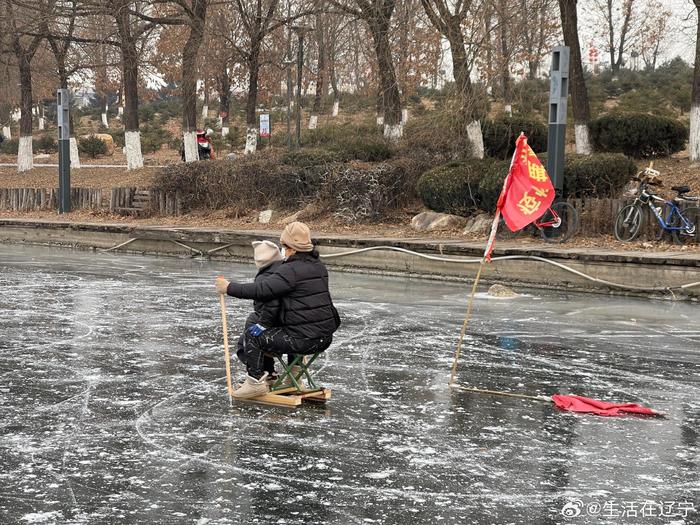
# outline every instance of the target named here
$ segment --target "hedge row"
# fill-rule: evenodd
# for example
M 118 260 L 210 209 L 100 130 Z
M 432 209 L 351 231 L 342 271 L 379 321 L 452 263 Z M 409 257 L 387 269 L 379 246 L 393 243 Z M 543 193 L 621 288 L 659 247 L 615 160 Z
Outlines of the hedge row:
M 56 139 L 49 135 L 42 135 L 33 139 L 33 150 L 36 154 L 37 152 L 50 154 L 58 152 L 58 144 Z M 19 139 L 15 138 L 16 139 L 6 139 L 0 142 L 0 153 L 14 155 L 18 154 L 19 144 Z
M 405 129 L 404 139 L 399 145 L 399 150 L 402 155 L 429 157 L 439 162 L 466 160 L 472 156 L 471 145 L 467 137 L 465 122 L 453 114 L 443 111 L 437 111 L 418 119 L 410 120 Z M 547 126 L 539 120 L 520 117 L 501 116 L 495 119 L 481 121 L 485 153 L 487 156 L 499 159 L 510 159 L 515 149 L 515 141 L 520 132 L 524 132 L 528 137 L 528 142 L 535 152 L 542 152 L 547 150 Z
M 637 158 L 666 156 L 683 150 L 688 139 L 688 130 L 684 124 L 671 118 L 646 114 L 605 115 L 588 123 L 595 151 L 603 153 L 620 153 Z M 456 117 L 443 111 L 439 111 L 408 124 L 403 145 L 403 153 L 408 155 L 423 154 L 443 163 L 452 160 L 465 160 L 471 156 L 470 147 L 463 129 L 465 124 Z M 482 131 L 486 156 L 509 161 L 513 153 L 517 136 L 523 131 L 527 136 L 529 144 L 536 153 L 546 152 L 548 130 L 545 123 L 535 118 L 501 116 L 492 120 L 482 120 Z
M 418 181 L 417 192 L 425 206 L 435 211 L 468 216 L 478 210 L 494 211 L 510 162 L 488 158 L 449 163 L 430 170 L 423 174 Z M 565 195 L 569 197 L 613 197 L 619 194 L 625 184 L 636 171 L 636 166 L 632 160 L 620 154 L 603 154 L 591 156 L 572 155 L 567 157 L 564 172 L 564 183 Z
M 688 130 L 685 125 L 678 121 L 670 118 L 655 115 L 643 114 L 629 114 L 625 115 L 606 115 L 590 122 L 589 127 L 595 150 L 602 152 L 621 152 L 629 156 L 640 158 L 667 156 L 683 150 L 688 139 Z
M 333 215 L 350 223 L 376 220 L 416 199 L 415 187 L 418 177 L 428 166 L 409 159 L 398 159 L 371 164 L 354 161 L 343 163 L 330 156 L 321 164 L 307 156 L 297 152 L 283 157 L 267 154 L 260 154 L 231 161 L 223 160 L 173 165 L 162 170 L 154 183 L 154 187 L 166 191 L 179 191 L 183 197 L 183 207 L 185 212 L 200 209 L 214 210 L 227 209 L 242 213 L 269 207 L 288 210 L 299 209 L 310 203 L 316 203 Z

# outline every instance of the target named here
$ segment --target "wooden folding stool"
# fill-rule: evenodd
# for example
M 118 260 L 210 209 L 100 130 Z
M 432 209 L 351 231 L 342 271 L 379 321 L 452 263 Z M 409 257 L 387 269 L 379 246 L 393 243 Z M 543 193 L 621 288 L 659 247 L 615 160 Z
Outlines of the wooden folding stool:
M 309 372 L 309 368 L 320 354 L 320 352 L 308 356 L 301 354 L 293 354 L 292 363 L 286 363 L 282 356 L 274 355 L 284 371 L 270 387 L 270 392 L 262 396 L 248 399 L 252 401 L 267 404 L 292 407 L 301 405 L 303 401 L 324 402 L 331 398 L 331 390 L 318 386 L 313 377 Z M 299 367 L 300 371 L 295 375 L 291 367 Z M 301 383 L 304 377 L 308 384 L 308 389 Z

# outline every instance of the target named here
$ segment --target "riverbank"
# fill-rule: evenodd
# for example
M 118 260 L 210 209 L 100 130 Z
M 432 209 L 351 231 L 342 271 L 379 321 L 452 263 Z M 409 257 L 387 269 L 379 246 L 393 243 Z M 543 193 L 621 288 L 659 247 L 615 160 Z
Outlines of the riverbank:
M 520 241 L 498 243 L 494 251 L 494 261 L 483 269 L 482 280 L 485 284 L 498 283 L 519 286 L 597 293 L 625 294 L 650 297 L 698 300 L 700 296 L 700 252 L 679 249 L 660 252 L 618 250 L 598 247 L 575 247 Z M 200 256 L 236 260 L 248 260 L 252 258 L 251 240 L 260 239 L 278 240 L 279 230 L 230 229 L 217 227 L 80 222 L 54 220 L 0 218 L 0 242 L 59 246 L 106 251 L 178 256 Z M 469 240 L 428 236 L 399 237 L 333 233 L 315 235 L 320 251 L 328 265 L 338 270 L 377 274 L 413 276 L 427 279 L 469 281 L 475 277 L 484 248 L 484 240 Z

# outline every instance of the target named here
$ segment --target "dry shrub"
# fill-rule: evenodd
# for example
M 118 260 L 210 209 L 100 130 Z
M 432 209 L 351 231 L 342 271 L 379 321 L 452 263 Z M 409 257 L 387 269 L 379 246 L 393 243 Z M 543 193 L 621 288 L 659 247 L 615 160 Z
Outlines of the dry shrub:
M 168 167 L 162 171 L 153 186 L 165 192 L 180 192 L 185 213 L 197 210 L 227 210 L 240 213 L 272 207 L 285 210 L 300 209 L 312 203 L 320 208 L 329 210 L 335 217 L 349 223 L 377 220 L 416 199 L 415 188 L 418 178 L 427 166 L 423 161 L 407 158 L 378 163 L 348 162 L 325 162 L 316 165 L 307 161 L 313 156 L 307 156 L 296 166 L 282 163 L 279 157 L 269 154 L 260 154 L 231 161 L 204 161 Z
M 321 202 L 328 207 L 336 218 L 348 223 L 370 222 L 379 220 L 393 210 L 398 209 L 415 199 L 415 186 L 421 168 L 411 159 L 398 159 L 391 162 L 372 164 L 353 162 L 345 164 L 333 164 L 327 173 L 320 196 Z

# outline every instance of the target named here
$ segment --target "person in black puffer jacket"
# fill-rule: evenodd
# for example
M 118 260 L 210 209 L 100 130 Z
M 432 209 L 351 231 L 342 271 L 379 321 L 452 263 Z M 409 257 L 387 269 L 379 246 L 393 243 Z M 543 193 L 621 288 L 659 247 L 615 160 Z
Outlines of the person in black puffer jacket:
M 217 291 L 239 298 L 266 301 L 280 298 L 282 305 L 280 327 L 246 331 L 244 335 L 244 354 L 248 375 L 244 383 L 232 393 L 234 397 L 243 398 L 257 397 L 268 392 L 267 375 L 264 369 L 264 354 L 313 354 L 327 349 L 332 341 L 332 336 L 340 324 L 340 318 L 334 306 L 328 288 L 328 273 L 312 243 L 308 226 L 299 222 L 293 222 L 286 227 L 281 236 L 280 241 L 285 251 L 286 260 L 267 277 L 248 284 L 229 282 L 219 277 L 216 283 Z

